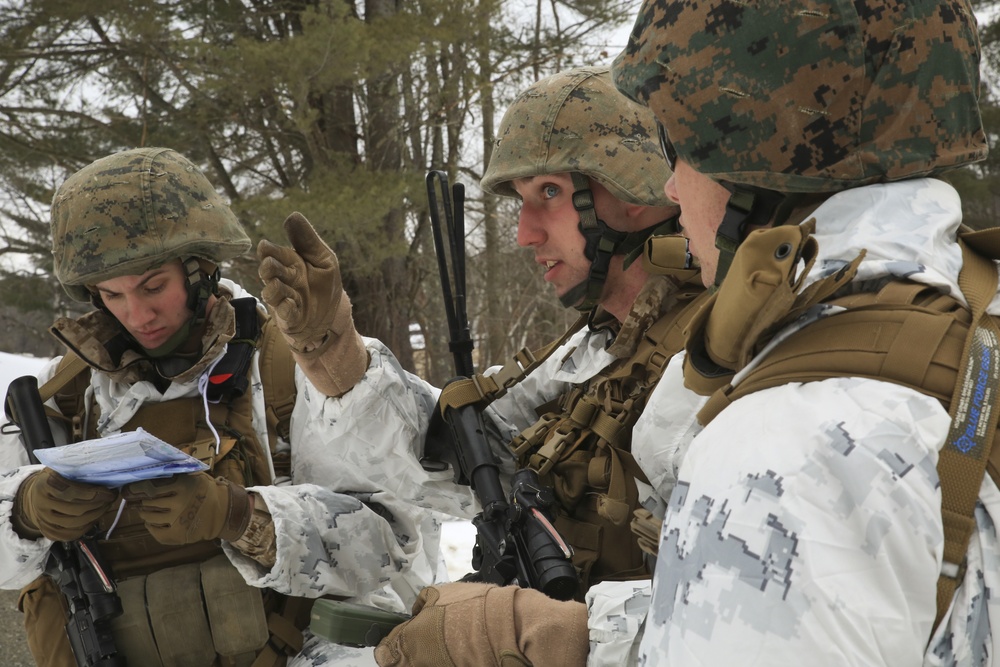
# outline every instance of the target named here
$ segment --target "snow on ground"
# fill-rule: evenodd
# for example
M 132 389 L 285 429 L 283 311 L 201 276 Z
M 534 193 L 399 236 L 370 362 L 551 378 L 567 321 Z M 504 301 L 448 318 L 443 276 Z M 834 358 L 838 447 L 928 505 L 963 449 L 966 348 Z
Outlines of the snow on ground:
M 6 397 L 7 387 L 12 380 L 25 375 L 35 375 L 48 361 L 48 359 L 31 357 L 0 352 L 0 397 Z
M 449 577 L 452 581 L 457 580 L 472 571 L 471 562 L 472 553 L 476 538 L 476 528 L 468 521 L 450 520 L 443 522 L 442 535 L 442 553 L 447 565 Z

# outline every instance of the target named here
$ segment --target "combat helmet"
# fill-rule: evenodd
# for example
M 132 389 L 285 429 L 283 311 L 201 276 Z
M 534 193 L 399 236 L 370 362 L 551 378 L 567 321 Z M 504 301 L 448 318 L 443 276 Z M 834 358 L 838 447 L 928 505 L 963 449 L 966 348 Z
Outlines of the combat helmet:
M 695 169 L 732 190 L 731 211 L 720 229 L 719 246 L 740 242 L 749 225 L 780 220 L 780 211 L 801 193 L 831 193 L 861 185 L 932 175 L 985 158 L 987 145 L 978 107 L 980 50 L 974 15 L 967 0 L 918 0 L 902 3 L 887 0 L 739 3 L 728 0 L 644 0 L 627 46 L 612 65 L 615 83 L 624 94 L 651 109 L 665 130 L 666 146 Z
M 677 233 L 676 217 L 645 230 L 629 234 L 614 230 L 598 219 L 593 207 L 593 197 L 587 177 L 594 179 L 620 200 L 642 206 L 676 206 L 663 192 L 663 185 L 672 174 L 658 145 L 654 115 L 649 110 L 625 98 L 615 87 L 608 67 L 582 67 L 564 71 L 540 80 L 519 94 L 502 118 L 488 166 L 481 182 L 484 192 L 517 198 L 512 182 L 516 179 L 556 173 L 570 173 L 574 184 L 573 202 L 580 214 L 580 230 L 587 242 L 585 252 L 592 266 L 587 280 L 561 297 L 562 304 L 584 310 L 590 310 L 600 297 L 611 257 L 616 254 L 628 254 L 640 247 L 651 234 Z
M 188 305 L 194 314 L 195 325 L 203 317 L 207 300 L 217 289 L 218 263 L 242 254 L 250 248 L 251 242 L 236 217 L 208 180 L 195 165 L 175 151 L 165 148 L 141 148 L 120 152 L 97 160 L 70 176 L 55 192 L 51 209 L 52 249 L 55 275 L 69 296 L 78 301 L 92 301 L 100 307 L 100 298 L 89 288 L 100 282 L 125 275 L 138 275 L 176 259 L 182 260 L 188 275 Z

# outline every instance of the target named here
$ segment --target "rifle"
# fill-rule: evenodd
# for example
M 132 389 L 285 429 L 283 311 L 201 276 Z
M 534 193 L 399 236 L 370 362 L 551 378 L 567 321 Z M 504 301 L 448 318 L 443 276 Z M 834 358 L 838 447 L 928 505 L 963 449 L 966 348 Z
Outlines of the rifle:
M 122 605 L 110 570 L 102 563 L 97 549 L 95 533 L 71 542 L 56 542 L 51 546 L 47 571 L 56 582 L 68 603 L 69 617 L 65 627 L 78 667 L 125 667 L 126 662 L 123 656 L 118 655 L 110 625 L 111 620 L 122 613 Z M 40 463 L 34 453 L 34 449 L 52 447 L 54 442 L 38 389 L 37 378 L 33 376 L 21 376 L 10 383 L 5 404 L 7 418 L 20 428 L 22 442 L 32 463 Z
M 458 408 L 448 407 L 441 413 L 449 446 L 435 446 L 432 439 L 428 444 L 428 456 L 451 464 L 457 483 L 471 485 L 483 510 L 471 521 L 478 531 L 471 564 L 476 571 L 464 579 L 506 585 L 514 583 L 539 590 L 555 599 L 566 600 L 574 598 L 580 583 L 571 561 L 572 548 L 560 537 L 553 524 L 552 507 L 555 501 L 552 490 L 541 485 L 534 469 L 523 468 L 514 473 L 510 495 L 505 494 L 500 481 L 499 468 L 488 443 L 481 409 L 474 404 Z M 472 377 L 474 373 L 473 348 L 465 302 L 464 185 L 455 183 L 449 196 L 447 174 L 432 170 L 426 177 L 431 222 L 450 334 L 449 348 L 453 354 L 457 376 L 452 382 Z M 436 191 L 440 187 L 450 250 L 452 277 L 449 271 Z

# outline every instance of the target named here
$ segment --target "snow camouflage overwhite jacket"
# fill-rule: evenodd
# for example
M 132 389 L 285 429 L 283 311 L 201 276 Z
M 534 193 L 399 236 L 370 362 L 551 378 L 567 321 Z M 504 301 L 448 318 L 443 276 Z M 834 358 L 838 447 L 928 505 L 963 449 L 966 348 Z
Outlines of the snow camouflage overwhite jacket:
M 1000 493 L 988 474 L 982 482 L 965 574 L 951 607 L 932 639 L 937 578 L 942 565 L 943 539 L 937 459 L 949 429 L 950 417 L 937 400 L 897 384 L 858 378 L 834 378 L 803 384 L 788 384 L 748 394 L 723 410 L 702 431 L 693 415 L 701 403 L 682 387 L 682 355 L 674 357 L 634 430 L 633 451 L 655 488 L 654 498 L 667 503 L 650 604 L 636 664 L 648 667 L 664 665 L 992 665 L 1000 643 L 991 626 L 1000 626 L 1000 607 L 994 593 L 1000 583 L 1000 552 L 994 522 L 1000 514 Z M 834 196 L 815 211 L 819 256 L 807 283 L 831 274 L 867 249 L 854 283 L 892 275 L 932 285 L 965 302 L 956 283 L 963 259 L 954 238 L 961 219 L 960 199 L 954 189 L 938 180 L 924 179 L 852 189 Z M 1000 299 L 994 298 L 987 312 L 1000 314 Z
M 223 542 L 223 548 L 248 584 L 295 596 L 314 598 L 324 595 L 346 596 L 385 608 L 408 612 L 420 588 L 440 580 L 444 572 L 439 547 L 440 523 L 429 514 L 392 496 L 373 482 L 363 469 L 352 467 L 338 443 L 331 442 L 325 432 L 327 424 L 317 416 L 323 412 L 325 396 L 319 393 L 296 367 L 295 378 L 297 393 L 290 427 L 291 479 L 276 486 L 248 487 L 263 497 L 275 523 L 277 559 L 270 571 Z M 41 466 L 31 466 L 17 435 L 0 435 L 0 583 L 3 589 L 19 589 L 36 578 L 42 571 L 51 543 L 48 539 L 22 540 L 13 531 L 10 517 L 18 484 Z M 108 435 L 126 421 L 142 403 L 198 395 L 198 383 L 172 384 L 162 394 L 146 381 L 126 387 L 100 374 L 91 375 L 103 416 L 112 415 L 102 432 Z M 362 656 L 356 664 L 374 664 L 370 650 L 336 647 L 307 633 L 305 649 L 288 664 L 294 667 L 321 663 L 327 655 Z M 252 363 L 251 387 L 255 429 L 261 443 L 268 442 L 259 367 Z M 250 296 L 236 284 L 224 278 L 219 284 L 235 298 Z M 53 374 L 57 359 L 39 373 L 40 385 Z M 358 419 L 375 420 L 376 416 L 357 412 Z
M 705 400 L 683 387 L 681 354 L 669 364 L 633 431 L 633 452 L 651 482 L 644 505 L 666 514 L 653 588 L 641 581 L 599 583 L 587 592 L 590 633 L 589 665 L 817 665 L 989 665 L 997 649 L 990 629 L 1000 568 L 1000 553 L 992 518 L 1000 514 L 1000 493 L 988 476 L 983 482 L 965 578 L 956 595 L 956 603 L 929 644 L 943 543 L 936 462 L 950 422 L 939 402 L 914 390 L 887 382 L 844 378 L 767 389 L 737 400 L 702 431 L 694 417 Z M 927 179 L 858 188 L 833 196 L 815 212 L 820 253 L 811 280 L 833 273 L 866 249 L 857 282 L 893 275 L 931 284 L 962 300 L 956 281 L 962 259 L 954 238 L 961 218 L 958 194 L 942 181 Z M 455 516 L 470 516 L 476 509 L 469 489 L 452 484 L 450 471 L 427 473 L 417 462 L 438 391 L 402 369 L 383 344 L 367 339 L 372 364 L 362 381 L 341 399 L 326 399 L 318 414 L 326 423 L 323 436 L 345 448 L 353 468 L 368 470 L 373 482 L 400 497 Z M 605 350 L 607 333 L 582 331 L 490 408 L 499 443 L 535 421 L 534 407 L 594 375 L 613 360 Z M 989 312 L 1000 315 L 1000 299 L 994 299 Z M 360 418 L 362 404 L 377 412 Z
M 469 487 L 454 484 L 451 470 L 427 471 L 420 464 L 431 415 L 435 409 L 440 391 L 402 368 L 389 349 L 375 339 L 365 338 L 370 360 L 367 373 L 349 392 L 338 398 L 326 398 L 313 414 L 322 425 L 316 432 L 321 441 L 316 446 L 337 446 L 351 469 L 366 470 L 371 481 L 397 498 L 408 499 L 424 508 L 461 518 L 471 518 L 480 509 Z M 594 332 L 586 329 L 575 334 L 523 380 L 490 405 L 486 412 L 491 443 L 505 473 L 512 473 L 515 468 L 513 456 L 505 446 L 515 435 L 537 421 L 536 408 L 593 378 L 616 359 L 607 349 L 611 335 L 606 331 Z M 602 637 L 601 645 L 593 645 L 591 652 L 600 655 L 607 641 L 619 653 L 627 651 L 636 630 L 624 631 L 620 626 L 619 600 L 611 598 L 599 629 L 592 630 L 592 635 Z M 339 461 L 308 461 L 309 466 L 332 466 L 327 470 L 312 470 L 319 477 L 335 473 Z M 648 586 L 639 586 L 648 601 Z M 622 586 L 636 586 L 630 582 Z

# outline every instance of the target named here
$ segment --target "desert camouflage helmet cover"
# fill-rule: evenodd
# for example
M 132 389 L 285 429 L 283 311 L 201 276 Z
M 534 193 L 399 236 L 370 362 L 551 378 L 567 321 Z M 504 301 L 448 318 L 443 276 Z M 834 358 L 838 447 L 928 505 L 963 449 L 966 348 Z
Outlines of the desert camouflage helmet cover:
M 611 79 L 609 68 L 588 67 L 568 70 L 542 79 L 519 94 L 503 116 L 488 167 L 481 183 L 483 190 L 494 194 L 517 197 L 510 181 L 544 174 L 578 172 L 597 180 L 618 199 L 638 205 L 659 206 L 672 204 L 663 193 L 663 186 L 671 173 L 660 151 L 654 116 L 649 110 L 636 104 L 617 91 Z
M 736 2 L 732 0 L 644 0 L 625 51 L 615 60 L 612 69 L 617 87 L 633 99 L 651 108 L 665 128 L 678 156 L 700 172 L 716 179 L 788 192 L 829 192 L 865 184 L 933 174 L 985 158 L 987 146 L 978 107 L 980 49 L 974 16 L 967 0 L 836 0 Z
M 250 248 L 251 242 L 236 217 L 208 180 L 195 165 L 173 150 L 162 148 L 144 148 L 125 151 L 99 159 L 69 177 L 55 193 L 51 210 L 52 249 L 56 276 L 71 298 L 86 302 L 90 298 L 86 286 L 124 275 L 138 275 L 174 259 L 193 256 L 218 262 L 238 256 Z

